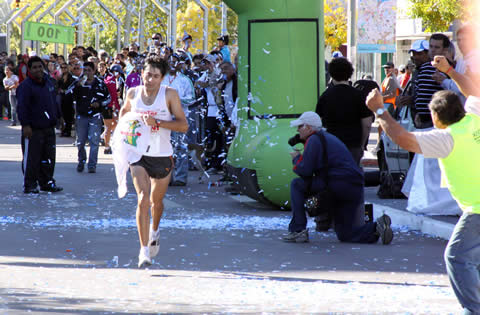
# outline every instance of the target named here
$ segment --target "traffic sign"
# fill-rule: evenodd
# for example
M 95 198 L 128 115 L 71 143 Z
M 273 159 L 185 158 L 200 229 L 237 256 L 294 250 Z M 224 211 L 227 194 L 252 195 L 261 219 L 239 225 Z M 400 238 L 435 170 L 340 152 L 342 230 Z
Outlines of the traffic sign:
M 26 21 L 25 24 L 25 31 L 23 35 L 24 40 L 31 40 L 48 42 L 68 44 L 74 44 L 74 38 L 75 28 L 71 27 L 52 24 L 34 22 Z

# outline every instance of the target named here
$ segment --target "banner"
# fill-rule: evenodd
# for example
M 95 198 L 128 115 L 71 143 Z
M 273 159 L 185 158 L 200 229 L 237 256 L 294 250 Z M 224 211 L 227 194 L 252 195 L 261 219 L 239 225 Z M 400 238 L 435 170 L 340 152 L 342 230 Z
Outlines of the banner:
M 397 0 L 358 0 L 358 10 L 357 27 L 358 31 L 357 38 L 357 53 L 392 53 L 396 51 L 395 29 L 396 25 L 396 9 Z
M 27 21 L 25 24 L 25 30 L 23 36 L 24 40 L 29 40 L 49 42 L 57 43 L 70 44 L 74 44 L 74 38 L 75 28 L 73 27 L 64 26 L 53 24 L 42 23 L 32 22 Z

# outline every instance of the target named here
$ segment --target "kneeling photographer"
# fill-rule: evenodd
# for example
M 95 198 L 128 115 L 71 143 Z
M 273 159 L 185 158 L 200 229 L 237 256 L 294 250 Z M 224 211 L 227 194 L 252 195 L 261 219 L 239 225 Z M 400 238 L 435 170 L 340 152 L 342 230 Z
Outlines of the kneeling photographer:
M 305 201 L 310 196 L 316 196 L 318 203 L 317 209 L 323 208 L 329 212 L 334 222 L 334 228 L 339 240 L 343 242 L 368 243 L 376 243 L 380 237 L 383 244 L 389 244 L 393 238 L 393 233 L 391 227 L 391 219 L 386 215 L 380 216 L 376 222 L 365 223 L 364 216 L 364 179 L 362 170 L 356 164 L 346 146 L 336 137 L 322 129 L 322 123 L 320 117 L 314 112 L 305 112 L 298 119 L 291 122 L 291 127 L 297 127 L 298 134 L 289 140 L 290 145 L 300 142 L 304 142 L 304 151 L 302 155 L 297 151 L 292 152 L 293 170 L 299 177 L 292 180 L 291 185 L 292 218 L 288 228 L 289 233 L 282 239 L 287 242 L 309 242 Z M 312 210 L 311 217 L 319 214 Z

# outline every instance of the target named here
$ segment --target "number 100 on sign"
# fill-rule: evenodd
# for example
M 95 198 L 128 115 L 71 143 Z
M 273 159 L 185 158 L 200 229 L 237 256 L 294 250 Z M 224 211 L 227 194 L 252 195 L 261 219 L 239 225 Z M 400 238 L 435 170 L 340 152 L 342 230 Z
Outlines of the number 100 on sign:
M 24 40 L 31 40 L 48 42 L 68 44 L 74 44 L 74 38 L 75 28 L 71 27 L 52 24 L 41 23 L 33 22 L 26 22 L 25 25 Z

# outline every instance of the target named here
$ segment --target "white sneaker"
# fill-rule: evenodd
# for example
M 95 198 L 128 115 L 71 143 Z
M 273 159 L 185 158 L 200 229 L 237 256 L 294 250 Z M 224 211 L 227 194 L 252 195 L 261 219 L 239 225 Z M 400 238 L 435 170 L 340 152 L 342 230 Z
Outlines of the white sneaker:
M 158 254 L 160 245 L 159 243 L 160 235 L 160 231 L 158 227 L 158 229 L 155 233 L 153 230 L 153 225 L 150 225 L 149 243 L 149 249 L 150 257 L 152 258 L 156 256 Z
M 146 249 L 142 247 L 140 250 L 139 256 L 138 259 L 138 268 L 144 268 L 149 266 L 152 264 L 151 261 L 148 249 L 147 247 Z

